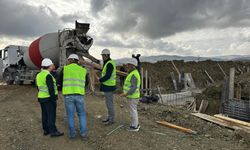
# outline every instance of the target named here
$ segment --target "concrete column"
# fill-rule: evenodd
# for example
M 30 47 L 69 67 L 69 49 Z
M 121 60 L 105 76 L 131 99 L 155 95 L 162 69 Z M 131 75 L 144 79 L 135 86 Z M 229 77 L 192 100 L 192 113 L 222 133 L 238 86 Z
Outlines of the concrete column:
M 235 68 L 230 68 L 229 83 L 229 99 L 235 98 L 234 97 L 234 80 L 235 72 Z

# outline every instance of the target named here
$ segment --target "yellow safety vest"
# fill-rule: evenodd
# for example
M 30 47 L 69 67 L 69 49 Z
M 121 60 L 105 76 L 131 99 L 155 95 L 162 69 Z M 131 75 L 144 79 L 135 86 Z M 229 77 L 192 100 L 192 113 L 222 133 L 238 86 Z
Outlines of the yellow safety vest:
M 109 79 L 102 83 L 103 84 L 107 86 L 116 86 L 116 65 L 114 61 L 113 60 L 109 60 L 104 66 L 103 68 L 101 77 L 104 77 L 106 74 L 107 70 L 107 66 L 109 63 L 112 64 L 114 69 L 113 69 L 111 77 Z
M 137 86 L 135 92 L 130 95 L 127 95 L 127 98 L 132 98 L 130 99 L 134 98 L 132 99 L 140 98 L 140 87 L 141 81 L 139 71 L 136 69 L 134 70 L 128 74 L 126 78 L 124 83 L 123 90 L 124 93 L 128 93 L 129 89 L 130 91 L 131 85 L 131 79 L 133 75 L 135 76 L 138 82 L 137 81 Z
M 36 78 L 36 82 L 38 87 L 39 92 L 38 93 L 38 98 L 49 98 L 50 96 L 46 82 L 46 78 L 48 74 L 49 75 L 52 77 L 54 85 L 55 95 L 59 94 L 58 93 L 57 86 L 56 87 L 56 82 L 55 78 L 51 75 L 49 71 L 45 70 L 41 70 L 41 72 L 37 74 Z
M 87 70 L 84 68 L 74 63 L 64 66 L 63 75 L 63 89 L 62 91 L 63 95 L 73 94 L 77 94 L 84 95 L 85 93 L 85 86 Z

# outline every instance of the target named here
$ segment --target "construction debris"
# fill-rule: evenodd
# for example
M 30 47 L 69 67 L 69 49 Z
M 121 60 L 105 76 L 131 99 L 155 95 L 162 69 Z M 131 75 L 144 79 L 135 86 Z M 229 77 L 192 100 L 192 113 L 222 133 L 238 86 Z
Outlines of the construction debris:
M 250 133 L 250 127 L 242 125 L 241 125 L 234 123 L 224 120 L 208 115 L 200 113 L 192 113 L 190 114 L 194 116 L 210 122 L 217 124 L 221 126 L 235 130 L 242 130 L 248 133 Z
M 243 121 L 235 119 L 225 116 L 221 114 L 217 114 L 215 115 L 214 116 L 214 117 L 228 121 L 234 123 L 241 125 L 247 126 L 250 127 L 250 123 Z
M 157 88 L 161 102 L 163 105 L 163 101 L 160 88 L 158 85 Z
M 108 133 L 107 132 L 107 136 L 111 135 L 112 133 L 124 126 L 125 125 L 120 125 L 114 129 Z
M 167 127 L 173 128 L 177 130 L 181 131 L 185 133 L 193 134 L 197 134 L 197 132 L 190 129 L 186 128 L 173 124 L 170 123 L 165 121 L 156 121 L 158 125 L 159 124 Z
M 206 100 L 202 100 L 198 111 L 200 113 L 205 113 L 207 109 L 208 105 L 208 101 Z
M 224 75 L 226 77 L 227 76 L 225 72 L 222 67 L 221 67 L 219 63 L 217 63 L 217 64 Z
M 177 91 L 178 90 L 177 85 L 176 79 L 174 75 L 174 72 L 170 72 L 170 73 L 173 83 L 175 91 Z
M 196 100 L 192 100 L 190 104 L 188 105 L 187 110 L 195 112 L 197 112 L 196 107 Z
M 212 84 L 215 82 L 211 76 L 210 76 L 206 70 L 204 71 L 210 80 Z

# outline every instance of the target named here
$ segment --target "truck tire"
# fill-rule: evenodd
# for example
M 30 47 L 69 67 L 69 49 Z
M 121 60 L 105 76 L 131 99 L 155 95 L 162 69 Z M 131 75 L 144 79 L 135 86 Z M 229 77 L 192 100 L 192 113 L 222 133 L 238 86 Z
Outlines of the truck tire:
M 23 85 L 23 81 L 21 80 L 20 79 L 19 74 L 17 72 L 15 75 L 15 80 L 14 81 L 16 85 Z
M 3 81 L 8 85 L 12 85 L 14 81 L 15 80 L 11 80 L 11 76 L 10 78 L 11 75 L 9 71 L 7 70 L 5 70 L 3 74 Z
M 20 81 L 15 81 L 15 84 L 18 85 L 23 85 L 23 81 L 18 80 Z

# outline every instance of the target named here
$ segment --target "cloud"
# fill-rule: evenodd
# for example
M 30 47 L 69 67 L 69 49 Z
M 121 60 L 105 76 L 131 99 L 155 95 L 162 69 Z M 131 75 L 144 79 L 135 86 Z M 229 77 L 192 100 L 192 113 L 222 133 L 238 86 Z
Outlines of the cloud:
M 64 16 L 60 17 L 63 22 L 68 23 L 74 23 L 74 21 L 79 19 L 80 18 L 82 17 L 78 14 L 65 14 L 67 15 L 62 15 Z
M 46 6 L 37 6 L 39 7 L 29 5 L 16 0 L 8 1 L 10 0 L 1 0 L 0 3 L 1 8 L 0 11 L 0 35 L 12 36 L 23 37 L 31 37 L 36 36 L 50 32 L 55 31 L 57 31 L 59 26 L 60 20 L 58 16 L 50 7 Z
M 86 20 L 84 21 L 88 20 L 92 20 L 90 18 L 80 12 L 76 12 L 72 14 L 66 14 L 60 17 L 61 21 L 63 21 L 65 23 L 75 23 L 76 20 Z
M 190 31 L 198 29 L 207 28 L 218 28 L 218 29 L 230 27 L 244 27 L 250 25 L 249 13 L 250 15 L 250 1 L 244 0 L 219 0 L 163 0 L 130 0 L 126 1 L 122 0 L 118 0 L 112 1 L 108 0 L 104 0 L 100 2 L 98 0 L 94 0 L 92 3 L 92 8 L 94 12 L 99 12 L 100 15 L 102 11 L 105 12 L 104 9 L 105 8 L 112 12 L 113 16 L 107 16 L 113 19 L 106 25 L 107 31 L 105 32 L 111 32 L 121 34 L 138 34 L 154 39 L 169 36 L 178 33 L 186 31 Z
M 91 0 L 91 9 L 92 13 L 96 16 L 98 13 L 99 12 L 103 10 L 107 5 L 108 7 L 109 1 L 107 0 Z

